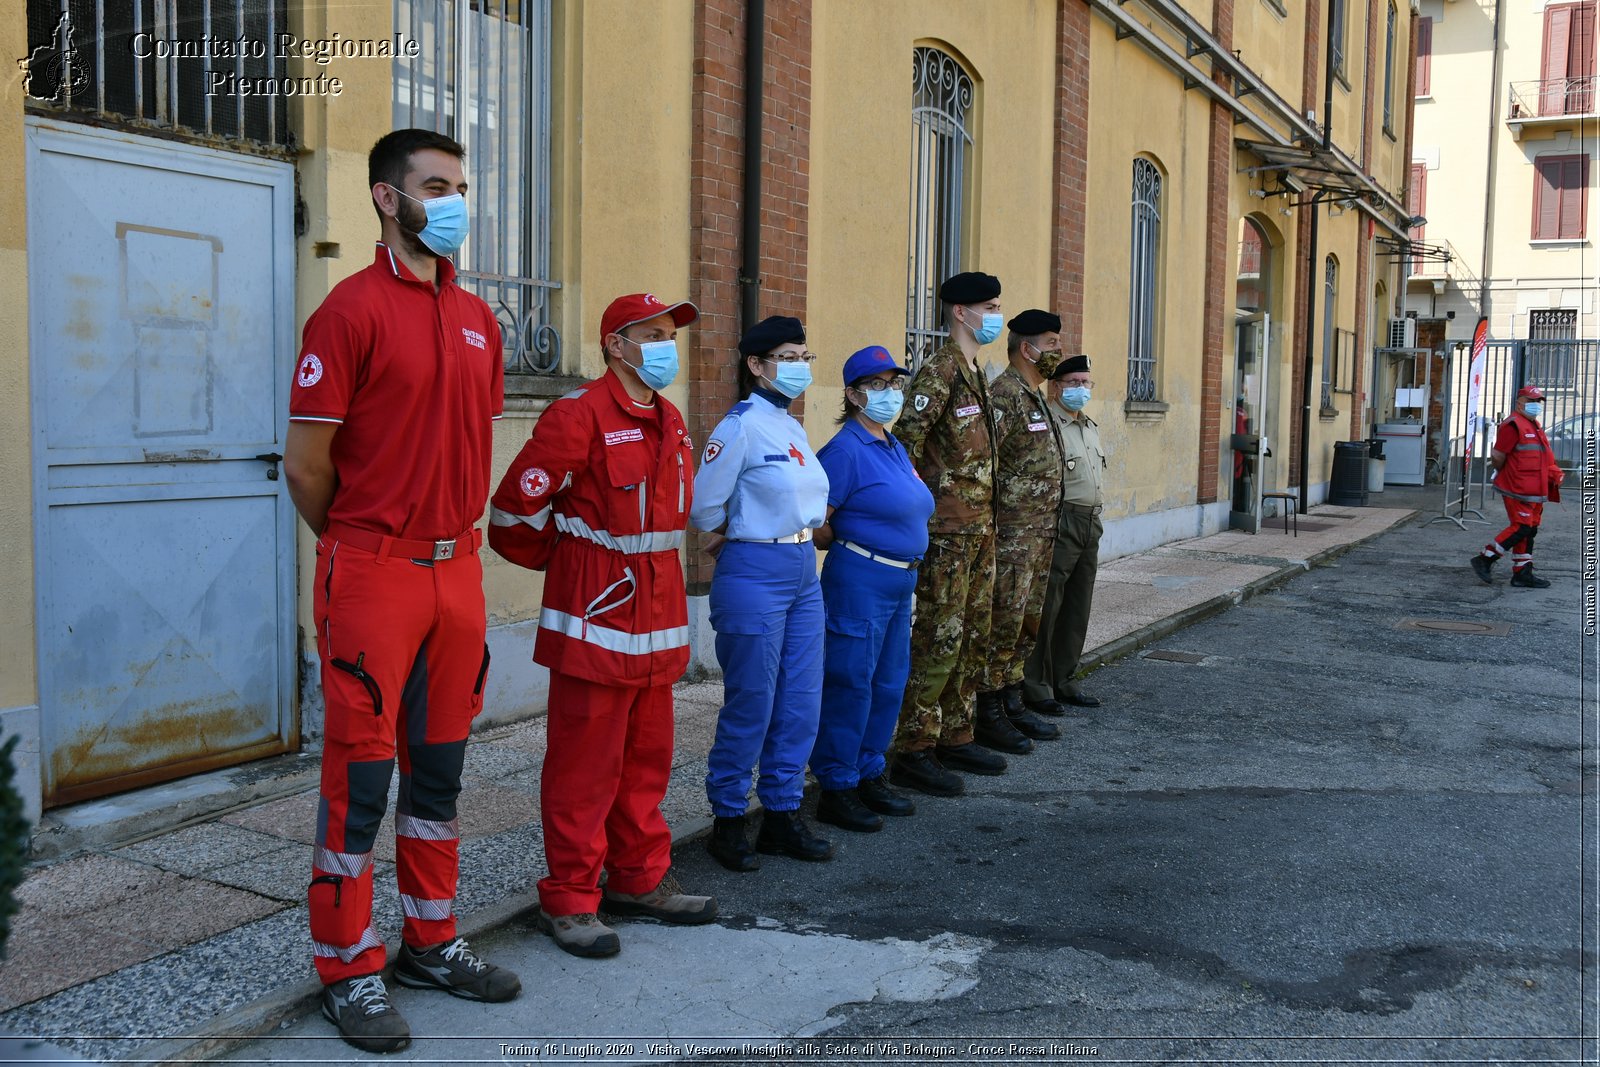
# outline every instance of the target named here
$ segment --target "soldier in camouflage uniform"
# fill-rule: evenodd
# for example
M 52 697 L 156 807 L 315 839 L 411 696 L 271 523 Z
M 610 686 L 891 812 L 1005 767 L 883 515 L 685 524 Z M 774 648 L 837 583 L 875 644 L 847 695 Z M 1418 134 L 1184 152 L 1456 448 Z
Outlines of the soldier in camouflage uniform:
M 979 693 L 975 737 L 979 744 L 1007 752 L 1028 752 L 1033 740 L 1058 738 L 1059 728 L 1028 711 L 1023 704 L 1024 665 L 1038 635 L 1059 508 L 1065 457 L 1057 423 L 1048 415 L 1044 381 L 1060 364 L 1060 318 L 1049 312 L 1033 308 L 1011 319 L 1007 346 L 1009 366 L 989 385 L 996 426 L 997 486 L 997 539 L 993 610 L 986 682 Z
M 894 431 L 935 500 L 928 549 L 919 572 L 911 646 L 912 665 L 895 741 L 896 753 L 891 778 L 895 784 L 935 795 L 953 796 L 963 792 L 962 779 L 949 768 L 983 774 L 1003 774 L 1005 758 L 974 744 L 973 724 L 976 693 L 985 673 L 992 594 L 995 531 L 992 490 L 994 481 L 993 424 L 986 375 L 977 358 L 981 347 L 997 339 L 1001 331 L 999 279 L 968 271 L 945 280 L 938 293 L 947 310 L 950 339 L 922 362 L 908 387 L 908 400 Z

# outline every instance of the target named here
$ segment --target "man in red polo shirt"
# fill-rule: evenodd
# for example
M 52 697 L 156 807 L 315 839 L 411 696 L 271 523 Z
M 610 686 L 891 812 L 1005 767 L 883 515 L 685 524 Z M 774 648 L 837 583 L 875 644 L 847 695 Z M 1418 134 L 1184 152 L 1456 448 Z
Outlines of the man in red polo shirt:
M 601 317 L 601 343 L 608 373 L 551 404 L 504 476 L 492 500 L 491 547 L 515 564 L 547 571 L 533 659 L 550 669 L 548 739 L 541 784 L 541 811 L 549 875 L 539 882 L 540 925 L 564 951 L 584 957 L 605 957 L 620 951 L 620 940 L 596 915 L 603 899 L 607 912 L 683 924 L 709 923 L 717 914 L 713 898 L 684 894 L 670 873 L 671 835 L 659 807 L 670 776 L 673 748 L 673 687 L 688 663 L 688 621 L 680 550 L 692 501 L 693 447 L 680 413 L 661 393 L 677 373 L 676 331 L 698 317 L 692 303 L 665 304 L 649 293 L 617 298 Z
M 321 1009 L 348 1043 L 365 1051 L 394 1052 L 409 1045 L 409 1028 L 390 1002 L 381 976 L 386 950 L 371 924 L 373 849 L 398 753 L 400 777 L 396 815 L 396 875 L 405 921 L 394 977 L 402 984 L 482 1001 L 508 1001 L 521 990 L 516 975 L 482 961 L 457 934 L 453 907 L 458 871 L 457 801 L 469 724 L 480 709 L 489 660 L 476 523 L 488 494 L 492 421 L 502 413 L 501 331 L 488 304 L 458 286 L 450 259 L 466 237 L 464 152 L 459 143 L 430 131 L 407 129 L 382 137 L 369 155 L 369 184 L 383 232 L 372 265 L 337 285 L 306 324 L 292 390 L 285 462 L 291 499 L 317 535 L 314 614 L 325 704 L 325 738 L 309 907 L 315 966 L 325 986 Z

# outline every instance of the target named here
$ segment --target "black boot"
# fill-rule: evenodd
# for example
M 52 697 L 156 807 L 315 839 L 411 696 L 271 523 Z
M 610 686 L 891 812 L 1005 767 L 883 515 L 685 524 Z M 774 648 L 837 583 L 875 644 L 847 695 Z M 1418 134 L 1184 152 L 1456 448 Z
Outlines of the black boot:
M 882 816 L 876 814 L 863 803 L 855 789 L 840 790 L 822 790 L 817 809 L 817 820 L 854 832 L 869 833 L 881 830 L 884 824 Z
M 868 809 L 880 815 L 901 817 L 915 815 L 915 805 L 910 799 L 893 791 L 889 786 L 886 773 L 875 778 L 861 780 L 857 788 L 858 797 Z
M 806 861 L 825 861 L 833 856 L 835 846 L 811 832 L 797 811 L 776 812 L 765 810 L 755 846 L 758 852 L 783 855 Z
M 977 709 L 974 727 L 974 739 L 979 745 L 1002 752 L 1017 754 L 1025 754 L 1032 751 L 1033 742 L 1019 731 L 1005 715 L 1000 691 L 982 691 L 977 694 Z
M 1008 766 L 1003 756 L 973 742 L 967 742 L 960 745 L 936 747 L 935 754 L 940 764 L 957 770 L 981 775 L 996 776 L 1005 773 Z
M 1001 691 L 1004 714 L 1016 730 L 1028 738 L 1035 740 L 1050 740 L 1059 738 L 1060 730 L 1056 725 L 1042 720 L 1024 707 L 1021 684 L 1006 687 Z
M 751 846 L 746 835 L 746 817 L 741 815 L 730 817 L 715 817 L 712 834 L 707 840 L 707 848 L 712 857 L 728 870 L 739 872 L 759 870 L 760 860 Z
M 1024 698 L 1024 705 L 1027 710 L 1052 717 L 1065 717 L 1068 712 L 1068 706 L 1052 697 L 1039 701 L 1035 701 Z
M 1515 570 L 1509 584 L 1514 587 L 1531 588 L 1547 588 L 1551 585 L 1550 581 L 1534 574 L 1533 565 L 1529 563 L 1520 569 Z
M 916 790 L 930 795 L 950 797 L 961 795 L 964 791 L 964 783 L 960 777 L 943 767 L 932 750 L 903 751 L 892 757 L 892 780 L 895 785 Z

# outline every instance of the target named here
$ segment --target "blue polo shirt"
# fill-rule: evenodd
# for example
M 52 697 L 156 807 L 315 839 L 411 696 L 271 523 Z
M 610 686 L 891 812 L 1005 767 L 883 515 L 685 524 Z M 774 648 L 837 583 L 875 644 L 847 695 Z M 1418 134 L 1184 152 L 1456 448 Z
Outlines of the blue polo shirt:
M 934 511 L 934 496 L 916 473 L 903 446 L 891 433 L 881 442 L 852 417 L 817 454 L 829 482 L 828 504 L 836 509 L 829 521 L 837 541 L 849 541 L 877 554 L 901 560 L 921 560 L 929 543 L 928 522 Z

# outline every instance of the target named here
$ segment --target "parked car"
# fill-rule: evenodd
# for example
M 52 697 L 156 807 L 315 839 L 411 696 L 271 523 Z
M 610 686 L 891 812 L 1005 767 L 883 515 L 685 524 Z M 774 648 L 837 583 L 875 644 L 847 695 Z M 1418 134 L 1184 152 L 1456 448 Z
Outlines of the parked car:
M 1546 432 L 1557 460 L 1562 467 L 1582 471 L 1600 447 L 1600 412 L 1587 412 L 1562 419 L 1546 427 Z

